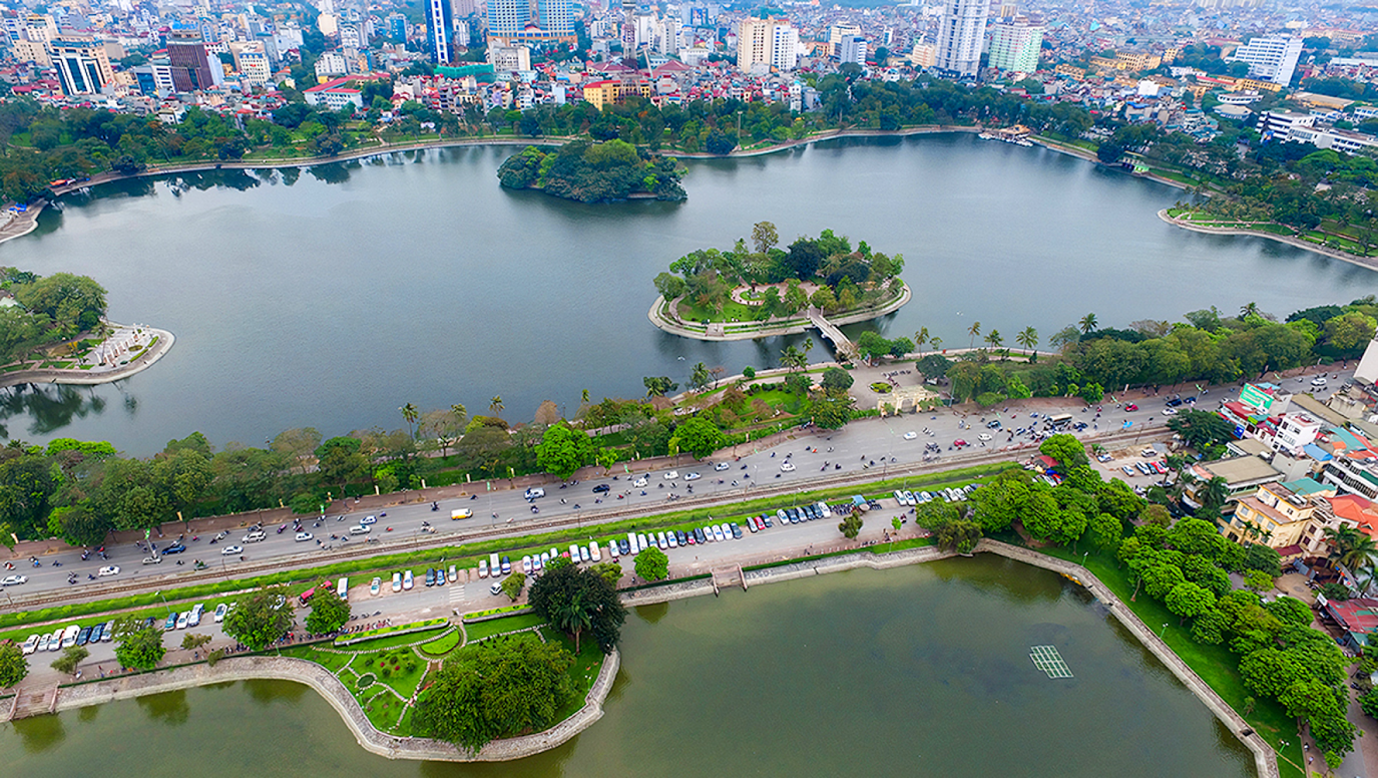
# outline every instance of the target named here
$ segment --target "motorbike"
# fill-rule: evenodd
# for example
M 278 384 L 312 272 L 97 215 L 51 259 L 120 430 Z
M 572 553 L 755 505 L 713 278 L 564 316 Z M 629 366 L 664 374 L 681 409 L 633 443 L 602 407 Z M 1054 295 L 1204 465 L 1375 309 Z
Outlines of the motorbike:
M 438 503 L 434 502 L 431 505 L 431 509 L 434 513 L 436 511 L 440 508 L 439 507 Z

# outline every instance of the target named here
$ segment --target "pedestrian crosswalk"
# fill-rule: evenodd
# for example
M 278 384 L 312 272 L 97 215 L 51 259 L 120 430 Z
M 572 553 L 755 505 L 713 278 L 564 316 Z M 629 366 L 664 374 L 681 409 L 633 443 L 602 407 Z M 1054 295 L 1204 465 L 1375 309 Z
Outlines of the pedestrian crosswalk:
M 454 604 L 464 602 L 466 593 L 466 584 L 460 583 L 451 585 L 448 590 L 448 602 Z

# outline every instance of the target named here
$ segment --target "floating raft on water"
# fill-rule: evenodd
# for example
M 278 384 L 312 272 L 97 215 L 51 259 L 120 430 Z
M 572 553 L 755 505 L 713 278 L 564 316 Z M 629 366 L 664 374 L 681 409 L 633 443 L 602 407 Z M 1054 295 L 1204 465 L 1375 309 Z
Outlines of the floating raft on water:
M 1050 679 L 1065 678 L 1074 678 L 1072 673 L 1055 647 L 1048 646 L 1035 646 L 1031 647 L 1030 657 L 1037 668 L 1047 674 Z

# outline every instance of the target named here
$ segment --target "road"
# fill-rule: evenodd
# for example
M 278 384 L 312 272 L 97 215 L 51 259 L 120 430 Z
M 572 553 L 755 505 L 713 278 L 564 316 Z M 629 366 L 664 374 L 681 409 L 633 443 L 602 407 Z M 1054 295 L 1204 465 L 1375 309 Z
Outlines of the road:
M 837 432 L 795 431 L 796 439 L 774 446 L 738 445 L 741 458 L 724 457 L 728 468 L 716 471 L 714 462 L 689 462 L 675 468 L 675 479 L 665 473 L 610 476 L 567 485 L 555 480 L 538 486 L 546 495 L 529 504 L 521 490 L 494 489 L 466 500 L 445 502 L 434 512 L 429 503 L 412 502 L 381 512 L 368 537 L 383 543 L 427 547 L 429 536 L 422 532 L 423 522 L 430 522 L 438 533 L 485 532 L 502 537 L 505 525 L 540 519 L 578 527 L 590 512 L 615 510 L 632 517 L 677 507 L 677 499 L 733 498 L 733 494 L 780 485 L 784 492 L 801 479 L 894 474 L 898 466 L 920 464 L 927 458 L 926 443 L 936 443 L 941 450 L 927 465 L 941 468 L 950 457 L 996 454 L 1035 441 L 1014 431 L 1037 423 L 1031 415 L 1068 413 L 1089 427 L 1076 435 L 1087 442 L 1122 430 L 1120 425 L 1129 421 L 1131 434 L 1161 425 L 1166 420 L 1164 395 L 1148 397 L 1135 392 L 1121 401 L 1136 403 L 1141 408 L 1133 413 L 1111 404 L 1086 408 L 1076 399 L 1024 399 L 999 412 L 966 415 L 952 410 L 855 421 Z M 47 590 L 70 590 L 76 598 L 89 588 L 160 576 L 164 585 L 192 575 L 193 561 L 204 560 L 213 572 L 230 564 L 265 562 L 268 570 L 279 570 L 295 555 L 332 550 L 344 561 L 372 553 L 361 537 L 346 534 L 368 514 L 349 513 L 303 523 L 312 540 L 297 542 L 291 526 L 266 528 L 267 539 L 256 543 L 243 543 L 244 529 L 231 530 L 223 541 L 197 534 L 197 521 L 181 542 L 188 547 L 184 553 L 164 555 L 161 564 L 143 564 L 147 551 L 128 543 L 108 548 L 105 561 L 94 555 L 82 562 L 81 551 L 64 546 L 35 565 L 18 559 L 5 574 L 28 576 L 27 584 L 0 589 L 0 594 L 19 596 Z M 1215 387 L 1198 396 L 1197 408 L 1213 410 L 1224 398 L 1237 398 L 1238 387 Z M 1153 482 L 1138 473 L 1133 479 L 1116 470 L 1126 459 L 1102 466 L 1106 478 L 1115 476 L 1138 486 Z M 170 531 L 167 538 L 155 536 L 150 542 L 164 549 L 180 540 Z M 92 578 L 101 566 L 119 566 L 119 575 Z M 243 554 L 221 556 L 222 547 L 231 544 L 243 546 Z M 451 511 L 468 507 L 472 517 L 453 521 Z M 999 419 L 1002 429 L 987 429 L 984 422 Z M 591 491 L 602 483 L 611 487 L 607 495 Z M 646 475 L 647 486 L 635 489 L 633 481 Z M 1032 452 L 1029 448 L 1012 456 L 1023 459 Z M 700 473 L 698 478 L 686 481 L 687 473 Z M 955 440 L 967 441 L 968 446 L 954 447 Z M 77 584 L 68 586 L 69 575 L 75 576 Z

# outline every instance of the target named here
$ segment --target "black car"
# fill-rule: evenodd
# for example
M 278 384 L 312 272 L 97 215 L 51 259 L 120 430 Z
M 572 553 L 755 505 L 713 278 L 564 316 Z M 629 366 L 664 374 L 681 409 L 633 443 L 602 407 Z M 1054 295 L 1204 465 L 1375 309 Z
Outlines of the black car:
M 740 526 L 735 522 L 731 522 L 730 527 L 734 539 L 741 539 L 743 536 Z
M 435 573 L 434 569 L 428 567 L 425 577 L 425 586 L 430 587 L 435 586 Z
M 706 543 L 706 539 L 704 535 L 703 530 L 699 527 L 695 527 L 692 531 L 698 545 Z
M 621 538 L 617 540 L 617 546 L 621 556 L 626 556 L 631 553 L 631 549 L 626 539 Z
M 609 484 L 600 484 L 592 488 L 592 493 L 607 493 L 611 490 Z
M 685 532 L 681 530 L 676 530 L 675 535 L 679 546 L 685 546 L 688 544 L 688 540 L 687 536 Z
M 168 555 L 182 553 L 186 551 L 186 546 L 181 543 L 174 543 L 163 550 L 163 555 Z
M 762 517 L 761 523 L 767 528 L 772 528 L 773 524 L 772 515 Z

